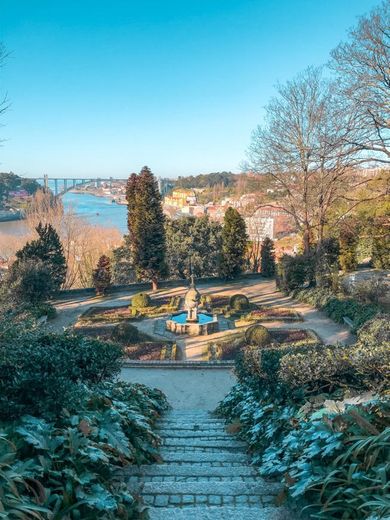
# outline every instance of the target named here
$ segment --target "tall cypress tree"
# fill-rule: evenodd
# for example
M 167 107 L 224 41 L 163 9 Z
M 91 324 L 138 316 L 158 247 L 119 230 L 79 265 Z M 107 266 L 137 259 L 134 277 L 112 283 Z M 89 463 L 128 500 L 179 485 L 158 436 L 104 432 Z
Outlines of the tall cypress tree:
M 157 290 L 159 278 L 166 276 L 167 268 L 165 259 L 166 255 L 166 245 L 164 224 L 165 220 L 162 208 L 162 201 L 157 181 L 149 168 L 145 166 L 138 175 L 132 173 L 128 181 L 126 195 L 128 206 L 128 225 L 131 248 L 132 259 L 138 278 L 151 280 L 153 290 Z
M 274 243 L 269 237 L 265 237 L 265 238 L 261 245 L 261 274 L 266 277 L 270 277 L 274 276 L 275 272 L 275 258 Z
M 57 232 L 51 224 L 42 225 L 40 222 L 36 229 L 39 238 L 28 243 L 20 250 L 16 254 L 17 262 L 22 262 L 26 260 L 40 260 L 46 264 L 48 268 L 53 286 L 55 291 L 59 290 L 65 281 L 67 268 L 65 256 L 61 242 Z
M 230 207 L 226 212 L 224 218 L 224 224 L 222 232 L 222 249 L 220 263 L 220 275 L 227 279 L 231 279 L 240 275 L 243 269 L 248 238 L 246 231 L 246 225 L 244 220 L 237 210 Z

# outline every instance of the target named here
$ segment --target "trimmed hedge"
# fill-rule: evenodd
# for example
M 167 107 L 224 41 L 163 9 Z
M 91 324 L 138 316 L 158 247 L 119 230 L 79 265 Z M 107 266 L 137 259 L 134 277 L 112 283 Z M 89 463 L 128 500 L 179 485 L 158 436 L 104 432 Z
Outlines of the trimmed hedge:
M 146 293 L 141 292 L 133 296 L 131 300 L 131 307 L 136 309 L 140 309 L 144 308 L 152 306 L 151 305 L 151 300 L 150 296 Z
M 353 332 L 355 332 L 365 323 L 379 314 L 380 310 L 378 306 L 371 304 L 363 304 L 356 301 L 355 299 L 336 295 L 329 290 L 318 288 L 297 289 L 290 294 L 295 298 L 300 301 L 311 305 L 325 312 L 330 318 L 339 323 L 343 323 L 343 318 L 347 317 L 353 321 Z
M 269 345 L 272 341 L 271 336 L 267 328 L 261 325 L 253 325 L 246 330 L 245 337 L 246 341 L 248 345 L 254 345 L 260 347 L 265 347 Z
M 230 299 L 229 304 L 231 308 L 232 309 L 236 311 L 240 311 L 244 310 L 249 309 L 250 305 L 249 299 L 244 295 L 242 294 L 234 294 Z

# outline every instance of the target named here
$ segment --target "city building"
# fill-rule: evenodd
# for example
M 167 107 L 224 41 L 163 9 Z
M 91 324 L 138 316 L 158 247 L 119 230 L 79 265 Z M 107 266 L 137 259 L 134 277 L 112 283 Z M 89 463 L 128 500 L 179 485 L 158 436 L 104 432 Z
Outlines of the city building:
M 171 194 L 164 197 L 164 205 L 171 206 L 179 208 L 183 208 L 185 206 L 196 205 L 196 197 L 195 192 L 191 189 L 180 188 L 176 188 L 172 190 Z
M 293 219 L 286 211 L 266 205 L 264 205 L 256 210 L 252 216 L 245 218 L 248 236 L 250 240 L 257 241 L 262 241 L 266 237 L 273 239 L 277 239 L 292 233 L 295 229 Z

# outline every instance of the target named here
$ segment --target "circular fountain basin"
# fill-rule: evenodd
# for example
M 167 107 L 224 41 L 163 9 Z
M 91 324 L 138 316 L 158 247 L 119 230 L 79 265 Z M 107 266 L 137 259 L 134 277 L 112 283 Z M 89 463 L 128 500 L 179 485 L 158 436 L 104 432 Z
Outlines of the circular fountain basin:
M 201 312 L 197 314 L 198 321 L 187 321 L 187 312 L 181 312 L 171 316 L 166 322 L 166 329 L 177 334 L 202 335 L 207 335 L 218 331 L 218 321 L 217 317 L 210 314 Z

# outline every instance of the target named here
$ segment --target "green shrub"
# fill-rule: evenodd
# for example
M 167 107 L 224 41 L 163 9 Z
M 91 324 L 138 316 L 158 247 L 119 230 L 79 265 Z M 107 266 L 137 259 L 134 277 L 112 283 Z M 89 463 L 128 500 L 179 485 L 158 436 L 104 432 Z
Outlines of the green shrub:
M 118 342 L 124 345 L 130 344 L 139 341 L 140 335 L 138 329 L 133 325 L 127 321 L 123 321 L 114 327 L 111 334 L 111 339 L 116 342 Z
M 57 315 L 57 313 L 56 309 L 52 304 L 48 303 L 44 303 L 42 302 L 30 307 L 27 309 L 34 317 L 34 318 L 38 319 L 46 315 L 48 320 L 54 319 Z
M 271 336 L 267 328 L 261 325 L 256 324 L 252 326 L 247 329 L 245 335 L 246 343 L 249 345 L 253 345 L 262 348 L 266 347 L 271 344 L 272 340 Z
M 65 408 L 76 410 L 86 385 L 100 382 L 117 374 L 121 369 L 122 346 L 76 335 L 50 333 L 42 329 L 22 330 L 15 330 L 15 324 L 12 331 L 3 326 L 0 335 L 0 417 L 17 417 L 23 414 L 51 415 Z
M 234 294 L 230 299 L 230 300 L 229 304 L 232 309 L 236 311 L 240 311 L 244 310 L 249 309 L 250 305 L 248 298 L 244 295 L 242 294 Z
M 133 296 L 131 300 L 131 306 L 135 309 L 140 309 L 144 308 L 152 306 L 151 305 L 151 300 L 150 296 L 146 293 L 141 292 Z
M 310 257 L 303 255 L 292 256 L 285 254 L 280 259 L 277 265 L 277 284 L 280 289 L 285 292 L 289 292 L 303 286 L 310 280 L 312 271 L 314 264 L 314 260 Z
M 390 316 L 387 314 L 379 314 L 374 318 L 368 321 L 359 329 L 358 334 L 358 343 L 361 345 L 368 346 L 368 347 L 380 345 L 390 345 Z
M 50 269 L 48 264 L 38 259 L 17 260 L 11 267 L 4 281 L 4 286 L 8 293 L 8 297 L 13 300 L 18 304 L 23 303 L 27 303 L 35 305 L 43 302 L 51 298 L 54 294 L 56 290 L 54 283 L 50 276 Z

